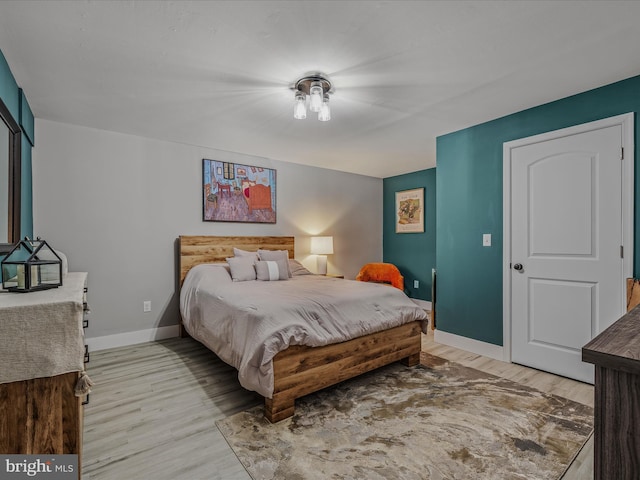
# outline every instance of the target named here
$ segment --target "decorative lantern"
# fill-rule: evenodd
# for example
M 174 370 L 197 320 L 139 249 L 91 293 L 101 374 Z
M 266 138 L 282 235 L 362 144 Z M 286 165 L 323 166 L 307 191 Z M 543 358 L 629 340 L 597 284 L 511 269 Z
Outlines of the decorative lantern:
M 62 260 L 49 245 L 46 241 L 40 239 L 32 240 L 25 236 L 25 239 L 19 242 L 0 263 L 2 274 L 2 288 L 12 292 L 27 292 L 55 288 L 62 285 Z

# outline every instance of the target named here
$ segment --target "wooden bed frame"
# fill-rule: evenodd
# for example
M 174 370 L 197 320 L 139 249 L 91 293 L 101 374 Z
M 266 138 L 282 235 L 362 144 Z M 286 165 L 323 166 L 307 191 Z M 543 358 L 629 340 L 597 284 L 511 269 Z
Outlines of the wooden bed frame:
M 408 366 L 413 366 L 419 364 L 421 344 L 421 323 L 416 321 L 410 323 L 336 344 L 319 347 L 292 346 L 276 355 L 273 360 L 274 374 L 274 392 L 272 398 L 265 398 L 265 417 L 272 422 L 277 422 L 293 415 L 295 400 L 306 395 L 380 367 L 400 360 Z M 227 257 L 233 256 L 233 247 L 254 252 L 258 249 L 277 250 L 288 250 L 290 258 L 294 258 L 294 237 L 232 237 L 210 236 L 179 236 L 179 257 L 180 287 L 189 269 L 201 263 L 224 262 Z M 181 323 L 181 335 L 186 335 Z

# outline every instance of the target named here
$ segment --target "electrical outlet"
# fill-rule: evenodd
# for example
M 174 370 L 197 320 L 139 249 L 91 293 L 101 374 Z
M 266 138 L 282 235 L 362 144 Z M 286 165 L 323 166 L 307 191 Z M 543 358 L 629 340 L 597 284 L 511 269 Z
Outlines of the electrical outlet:
M 419 287 L 419 280 L 414 280 L 413 287 L 416 289 L 420 288 Z
M 144 301 L 143 304 L 143 311 L 146 313 L 151 311 L 151 301 Z

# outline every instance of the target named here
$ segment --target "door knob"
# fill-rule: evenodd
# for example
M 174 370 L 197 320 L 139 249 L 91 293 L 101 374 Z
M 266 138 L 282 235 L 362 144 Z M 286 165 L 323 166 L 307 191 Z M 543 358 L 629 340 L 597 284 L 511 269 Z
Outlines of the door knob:
M 523 269 L 523 265 L 519 263 L 516 263 L 513 267 L 514 269 L 518 271 L 522 271 Z

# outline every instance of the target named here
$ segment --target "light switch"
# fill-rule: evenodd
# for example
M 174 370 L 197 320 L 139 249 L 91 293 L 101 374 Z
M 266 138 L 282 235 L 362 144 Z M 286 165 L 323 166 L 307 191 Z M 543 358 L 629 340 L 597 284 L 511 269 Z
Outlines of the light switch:
M 491 234 L 483 234 L 483 246 L 491 246 Z

